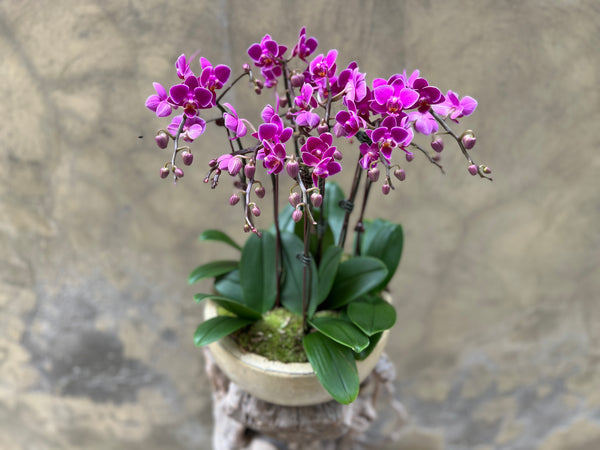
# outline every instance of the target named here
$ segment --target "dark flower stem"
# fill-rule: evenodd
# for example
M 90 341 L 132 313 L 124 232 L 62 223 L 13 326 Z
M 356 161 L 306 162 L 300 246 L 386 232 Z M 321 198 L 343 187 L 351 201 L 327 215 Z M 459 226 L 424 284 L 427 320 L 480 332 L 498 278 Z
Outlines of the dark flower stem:
M 363 222 L 367 204 L 372 184 L 371 180 L 367 178 L 365 184 L 364 194 L 359 218 L 355 227 L 356 234 L 356 238 L 355 255 L 360 257 L 361 238 L 361 234 L 365 232 L 364 222 Z
M 276 233 L 275 268 L 276 266 L 276 307 L 281 306 L 281 280 L 283 272 L 282 265 L 282 247 L 280 230 L 279 219 L 279 180 L 277 175 L 271 173 L 271 177 L 273 188 L 274 222 Z
M 346 204 L 352 205 L 354 203 L 360 183 L 361 176 L 362 172 L 361 167 L 359 162 L 357 161 L 356 167 L 351 190 L 350 197 L 346 200 Z M 342 248 L 344 247 L 347 234 L 348 224 L 349 226 L 349 220 L 352 209 L 348 207 L 345 214 L 344 221 L 338 242 L 338 246 Z

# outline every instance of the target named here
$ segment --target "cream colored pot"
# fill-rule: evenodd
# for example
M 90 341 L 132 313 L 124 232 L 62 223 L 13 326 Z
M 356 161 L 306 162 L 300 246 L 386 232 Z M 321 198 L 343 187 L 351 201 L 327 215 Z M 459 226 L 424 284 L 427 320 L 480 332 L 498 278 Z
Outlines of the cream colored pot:
M 226 375 L 243 390 L 265 401 L 284 406 L 302 406 L 318 404 L 332 400 L 331 396 L 321 385 L 309 363 L 285 363 L 274 361 L 253 353 L 243 353 L 232 338 L 226 337 L 208 346 L 217 364 Z M 370 374 L 379 359 L 388 339 L 389 331 L 385 331 L 372 353 L 364 361 L 357 361 L 358 374 L 361 382 Z M 217 308 L 214 302 L 207 300 L 205 308 L 205 320 L 217 316 Z

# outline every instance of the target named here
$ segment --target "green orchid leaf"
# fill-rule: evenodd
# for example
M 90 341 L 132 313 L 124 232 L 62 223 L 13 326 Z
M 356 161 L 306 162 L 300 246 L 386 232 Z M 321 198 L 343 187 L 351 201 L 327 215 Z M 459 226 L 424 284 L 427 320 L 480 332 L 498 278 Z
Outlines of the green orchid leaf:
M 326 220 L 332 232 L 336 244 L 340 236 L 344 221 L 346 211 L 339 206 L 340 201 L 345 199 L 344 193 L 338 184 L 334 182 L 328 182 L 326 185 L 326 191 L 324 196 L 323 207 Z
M 353 351 L 349 348 L 334 341 L 319 332 L 314 332 L 303 337 L 303 345 L 309 361 L 317 377 L 323 386 L 336 401 L 343 404 L 349 404 L 355 400 L 359 391 L 359 378 Z
M 317 301 L 315 307 L 324 301 L 327 297 L 332 288 L 338 269 L 343 251 L 342 248 L 335 246 L 330 246 L 325 251 L 322 256 L 319 267 L 318 275 L 319 281 Z
M 351 348 L 354 352 L 358 353 L 369 347 L 369 338 L 356 326 L 352 323 L 343 319 L 332 317 L 319 317 L 309 321 L 310 325 L 329 338 L 347 347 Z
M 188 284 L 193 284 L 202 279 L 207 278 L 217 277 L 223 275 L 232 271 L 239 266 L 239 261 L 223 260 L 225 261 L 215 261 L 202 265 L 198 267 L 189 275 L 188 280 Z
M 337 309 L 373 290 L 379 286 L 386 277 L 388 272 L 384 263 L 376 258 L 368 257 L 355 257 L 340 263 L 332 289 L 325 304 L 328 309 Z
M 276 298 L 275 237 L 271 234 L 267 232 L 263 232 L 261 238 L 254 234 L 249 237 L 242 251 L 240 266 L 240 281 L 243 294 L 244 302 L 250 309 L 264 313 L 273 307 Z
M 236 269 L 225 275 L 218 277 L 215 282 L 214 287 L 216 291 L 220 296 L 232 299 L 237 301 L 243 304 L 243 294 L 240 282 L 240 273 L 238 269 Z
M 225 233 L 219 230 L 206 230 L 198 237 L 199 241 L 215 241 L 222 242 L 238 250 L 242 249 L 240 245 L 239 245 L 231 238 Z
M 254 320 L 228 316 L 217 316 L 201 323 L 196 330 L 194 336 L 194 342 L 196 346 L 203 346 L 209 344 L 222 338 L 254 322 Z
M 381 283 L 379 287 L 381 290 L 386 286 L 393 276 L 399 264 L 403 247 L 403 231 L 401 226 L 385 220 L 378 219 L 366 224 L 366 230 L 361 242 L 361 255 L 374 257 L 383 261 L 388 270 L 388 275 Z
M 356 359 L 361 361 L 367 358 L 372 352 L 376 346 L 379 342 L 383 334 L 382 332 L 373 335 L 369 337 L 370 341 L 369 346 L 358 354 L 356 355 Z
M 297 256 L 303 254 L 303 241 L 291 232 L 281 232 L 283 263 L 283 267 L 285 275 L 281 293 L 281 302 L 284 307 L 295 314 L 302 315 L 304 266 Z M 311 298 L 315 300 L 318 290 L 318 278 L 316 264 L 311 260 L 312 279 L 311 288 Z M 309 305 L 316 302 L 311 300 Z
M 377 333 L 391 328 L 394 324 L 396 320 L 396 312 L 394 307 L 389 303 L 380 298 L 376 298 L 372 300 L 360 300 L 354 301 L 348 305 L 347 312 L 349 319 L 365 333 L 370 336 Z
M 234 299 L 213 295 L 215 294 L 202 294 L 195 294 L 194 298 L 196 302 L 200 302 L 205 299 L 209 298 L 218 305 L 239 317 L 244 318 L 257 320 L 261 318 L 261 314 L 249 308 L 242 303 Z
M 292 219 L 292 215 L 294 208 L 288 203 L 279 214 L 278 217 L 280 232 L 288 232 L 293 233 L 295 229 L 296 223 Z M 277 233 L 274 224 L 269 228 L 269 232 L 274 235 Z

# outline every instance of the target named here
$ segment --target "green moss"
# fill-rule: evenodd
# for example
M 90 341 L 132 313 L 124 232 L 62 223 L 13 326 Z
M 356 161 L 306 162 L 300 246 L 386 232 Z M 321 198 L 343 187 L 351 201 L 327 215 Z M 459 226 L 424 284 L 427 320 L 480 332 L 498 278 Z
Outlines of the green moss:
M 232 335 L 234 339 L 243 350 L 261 355 L 271 360 L 277 360 L 283 362 L 308 362 L 302 343 L 303 334 L 301 317 L 290 312 L 283 308 L 268 311 L 262 319 Z

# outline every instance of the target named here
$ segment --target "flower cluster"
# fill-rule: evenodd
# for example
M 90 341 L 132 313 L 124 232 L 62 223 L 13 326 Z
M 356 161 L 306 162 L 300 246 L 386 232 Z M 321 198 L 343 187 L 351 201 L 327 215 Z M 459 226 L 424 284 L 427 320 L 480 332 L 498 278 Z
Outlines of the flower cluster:
M 460 97 L 450 89 L 444 94 L 420 75 L 419 70 L 395 74 L 387 79 L 376 78 L 370 83 L 355 61 L 338 72 L 338 52 L 334 49 L 313 56 L 318 46 L 317 38 L 306 36 L 306 29 L 302 28 L 289 56 L 287 46 L 281 45 L 268 34 L 247 49 L 248 56 L 260 73 L 254 73 L 251 64 L 245 63 L 241 75 L 217 98 L 217 93 L 230 78 L 231 69 L 225 65 L 214 66 L 204 57 L 199 58 L 199 75 L 195 74 L 186 55 L 179 56 L 175 65 L 177 76 L 182 80 L 167 91 L 160 83 L 153 83 L 156 93 L 147 99 L 146 106 L 160 117 L 166 117 L 175 109 L 182 108 L 182 114 L 174 117 L 168 126 L 157 134 L 156 141 L 164 149 L 171 138 L 175 145 L 172 159 L 162 167 L 160 173 L 163 178 L 172 172 L 176 181 L 184 173 L 175 161 L 180 151 L 184 165 L 193 162 L 190 146 L 180 146 L 179 138 L 190 144 L 206 131 L 206 121 L 199 116 L 202 110 L 218 109 L 217 115 L 210 120 L 225 128 L 230 144 L 230 151 L 212 158 L 206 181 L 216 186 L 223 171 L 239 179 L 234 184 L 241 190 L 233 196 L 245 201 L 244 225 L 247 230 L 255 230 L 250 212 L 257 210 L 252 197 L 252 190 L 265 194 L 261 181 L 255 179 L 255 165 L 260 162 L 268 175 L 286 174 L 296 182 L 303 201 L 297 202 L 295 219 L 299 219 L 309 200 L 309 192 L 322 190 L 324 181 L 342 170 L 342 153 L 334 143 L 334 138 L 343 138 L 351 142 L 357 139 L 360 143 L 355 153 L 356 163 L 367 173 L 370 182 L 377 182 L 382 171 L 386 174 L 381 189 L 385 195 L 393 188 L 390 173 L 400 180 L 405 180 L 406 172 L 398 158 L 407 162 L 415 159 L 415 150 L 422 152 L 428 160 L 440 168 L 440 153 L 444 147 L 443 136 L 452 135 L 468 162 L 468 173 L 486 178 L 490 171 L 487 167 L 475 164 L 468 151 L 476 144 L 475 134 L 469 129 L 459 136 L 450 129 L 448 120 L 455 123 L 474 112 L 478 103 L 469 96 Z M 274 90 L 274 102 L 265 106 L 256 125 L 239 116 L 233 105 L 221 101 L 221 97 L 235 84 L 247 76 L 257 95 L 265 88 Z M 414 141 L 417 134 L 431 137 L 432 154 Z M 245 145 L 241 139 L 253 139 Z

